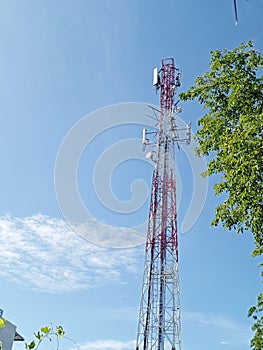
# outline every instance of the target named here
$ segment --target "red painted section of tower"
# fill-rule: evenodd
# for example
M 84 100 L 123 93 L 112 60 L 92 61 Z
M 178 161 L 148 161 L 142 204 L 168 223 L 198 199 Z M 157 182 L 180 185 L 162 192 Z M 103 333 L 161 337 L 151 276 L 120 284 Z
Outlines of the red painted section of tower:
M 162 61 L 161 76 L 161 85 L 160 104 L 161 110 L 167 112 L 171 111 L 174 104 L 174 97 L 176 85 L 175 76 L 175 69 L 176 71 L 174 60 L 173 58 L 169 58 L 167 59 L 163 59 Z

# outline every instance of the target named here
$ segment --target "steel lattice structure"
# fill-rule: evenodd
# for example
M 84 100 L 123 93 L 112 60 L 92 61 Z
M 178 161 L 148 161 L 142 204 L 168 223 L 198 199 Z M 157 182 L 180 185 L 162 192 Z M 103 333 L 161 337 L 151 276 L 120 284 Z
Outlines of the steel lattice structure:
M 158 114 L 158 124 L 154 152 L 150 154 L 155 164 L 153 173 L 147 236 L 146 243 L 144 273 L 137 335 L 136 350 L 164 350 L 168 349 L 181 350 L 180 296 L 178 258 L 178 239 L 176 197 L 176 181 L 174 152 L 175 144 L 180 141 L 176 124 L 176 115 L 181 109 L 176 108 L 175 99 L 176 88 L 180 85 L 180 75 L 175 66 L 174 58 L 162 59 L 162 67 L 156 74 L 154 84 L 157 90 L 160 89 L 160 110 Z M 150 144 L 146 136 L 150 133 L 144 128 L 143 145 Z M 186 134 L 190 136 L 189 125 Z

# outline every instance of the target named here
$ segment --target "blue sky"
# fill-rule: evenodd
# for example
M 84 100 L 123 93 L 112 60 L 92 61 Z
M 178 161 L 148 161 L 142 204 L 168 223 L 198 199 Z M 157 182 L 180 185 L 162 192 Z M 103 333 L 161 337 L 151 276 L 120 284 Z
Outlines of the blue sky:
M 198 75 L 208 69 L 210 53 L 213 49 L 231 49 L 248 40 L 253 40 L 257 50 L 263 50 L 262 20 L 263 2 L 259 0 L 238 0 L 239 24 L 234 26 L 233 0 L 216 1 L 172 0 L 157 1 L 121 0 L 43 0 L 3 0 L 0 4 L 0 100 L 1 199 L 0 204 L 0 266 L 1 306 L 6 317 L 18 326 L 18 331 L 29 340 L 39 327 L 52 323 L 63 325 L 69 337 L 74 339 L 83 350 L 129 350 L 134 348 L 137 326 L 144 256 L 143 246 L 138 244 L 144 237 L 129 230 L 144 224 L 148 214 L 148 200 L 145 184 L 150 185 L 152 166 L 138 155 L 136 143 L 141 137 L 140 115 L 128 114 L 134 110 L 125 104 L 131 102 L 159 105 L 152 87 L 152 70 L 165 57 L 175 57 L 176 63 L 183 73 L 181 91 L 187 89 Z M 237 235 L 210 226 L 214 208 L 219 201 L 213 194 L 212 187 L 215 179 L 211 179 L 204 207 L 191 229 L 180 236 L 180 267 L 183 350 L 248 349 L 250 321 L 246 317 L 247 310 L 256 300 L 256 296 L 261 288 L 257 260 L 249 258 L 254 245 L 249 234 Z M 100 245 L 89 242 L 81 233 L 77 233 L 64 221 L 56 195 L 54 180 L 57 155 L 71 131 L 81 132 L 82 126 L 79 121 L 84 121 L 89 133 L 97 131 L 81 155 L 77 169 L 78 186 L 81 199 L 94 221 L 90 220 L 84 230 L 93 242 L 100 238 Z M 179 228 L 187 215 L 194 186 L 193 173 L 197 168 L 183 151 L 176 155 L 181 199 L 179 207 Z M 193 132 L 203 111 L 196 103 L 183 104 L 181 119 L 192 122 Z M 127 114 L 120 124 L 103 116 L 112 110 L 108 106 L 124 103 Z M 121 229 L 132 248 L 112 249 L 118 243 L 114 237 Z M 106 152 L 117 147 L 123 161 L 118 167 L 118 159 Z M 68 178 L 68 169 L 60 169 L 59 184 Z M 84 131 L 81 137 L 75 137 L 72 143 L 74 148 L 85 137 Z M 65 340 L 62 344 L 63 349 L 73 349 L 73 344 Z M 142 180 L 135 184 L 133 199 L 130 185 L 136 179 Z M 96 195 L 108 193 L 109 197 L 101 198 Z M 105 121 L 109 128 L 101 133 Z M 109 169 L 114 165 L 111 182 Z M 69 147 L 68 160 L 74 153 Z M 98 170 L 94 181 L 93 173 L 96 166 Z M 143 125 L 147 116 L 141 115 Z M 98 164 L 99 160 L 105 162 L 105 166 Z M 108 185 L 109 192 L 104 191 Z

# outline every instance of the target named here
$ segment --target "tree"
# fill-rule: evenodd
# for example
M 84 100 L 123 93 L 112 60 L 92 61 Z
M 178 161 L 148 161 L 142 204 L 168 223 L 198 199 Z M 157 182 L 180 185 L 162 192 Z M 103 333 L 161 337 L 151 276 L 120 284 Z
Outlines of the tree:
M 260 256 L 263 252 L 263 218 L 262 211 L 263 207 L 262 198 L 263 180 L 263 144 L 262 140 L 263 112 L 263 79 L 262 75 L 263 61 L 263 56 L 254 49 L 252 42 L 243 44 L 231 51 L 225 50 L 215 50 L 211 54 L 210 70 L 196 79 L 194 86 L 190 87 L 188 91 L 180 94 L 180 99 L 184 101 L 196 99 L 205 108 L 205 115 L 198 120 L 199 129 L 196 136 L 199 145 L 196 151 L 198 156 L 208 156 L 208 167 L 203 176 L 219 175 L 221 181 L 214 186 L 216 196 L 225 193 L 226 199 L 215 208 L 215 216 L 211 224 L 217 226 L 220 221 L 225 229 L 234 229 L 239 233 L 248 230 L 253 234 L 255 246 L 252 256 Z M 251 329 L 255 332 L 250 347 L 255 350 L 262 349 L 263 330 L 262 293 L 258 298 L 258 304 L 250 309 L 248 315 L 256 321 Z

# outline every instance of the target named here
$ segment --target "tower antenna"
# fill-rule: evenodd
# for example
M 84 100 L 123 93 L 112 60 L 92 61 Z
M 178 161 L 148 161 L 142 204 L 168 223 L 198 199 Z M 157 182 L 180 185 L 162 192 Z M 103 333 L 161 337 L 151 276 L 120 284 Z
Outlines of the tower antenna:
M 234 0 L 234 6 L 235 20 L 235 25 L 239 24 L 238 23 L 238 15 L 237 8 L 237 4 L 236 0 Z

